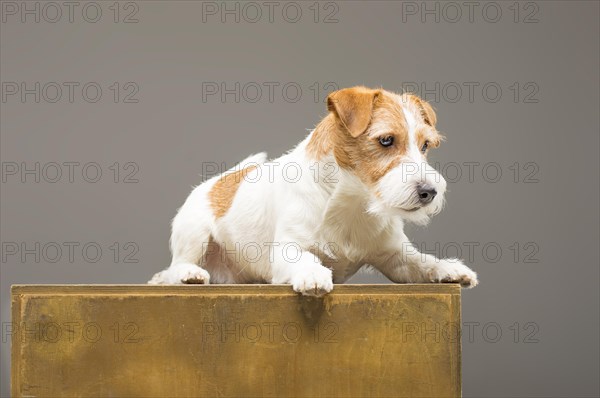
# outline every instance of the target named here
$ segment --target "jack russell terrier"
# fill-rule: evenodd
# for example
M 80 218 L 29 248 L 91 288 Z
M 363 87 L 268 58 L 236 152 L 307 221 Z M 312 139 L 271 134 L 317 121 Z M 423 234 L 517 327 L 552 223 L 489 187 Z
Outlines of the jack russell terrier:
M 292 285 L 294 291 L 307 295 L 320 296 L 332 290 L 335 283 L 343 283 L 364 266 L 372 266 L 395 283 L 450 282 L 473 288 L 478 282 L 476 273 L 457 259 L 440 259 L 417 251 L 403 232 L 404 222 L 424 224 L 443 208 L 446 180 L 425 161 L 429 149 L 439 146 L 442 136 L 436 131 L 436 116 L 430 104 L 411 94 L 397 94 L 380 89 L 353 87 L 331 93 L 327 99 L 328 114 L 302 142 L 288 153 L 272 161 L 267 161 L 265 152 L 251 156 L 232 169 L 201 184 L 193 190 L 173 220 L 171 239 L 172 263 L 168 268 L 154 275 L 149 284 L 267 283 Z

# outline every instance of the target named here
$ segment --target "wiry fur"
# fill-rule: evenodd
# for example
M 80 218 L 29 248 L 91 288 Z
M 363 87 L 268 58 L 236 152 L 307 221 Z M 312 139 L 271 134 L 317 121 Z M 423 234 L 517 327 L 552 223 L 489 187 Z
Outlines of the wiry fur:
M 428 163 L 420 149 L 426 139 L 432 147 L 439 145 L 441 137 L 435 129 L 436 116 L 430 105 L 412 95 L 398 95 L 385 91 L 356 87 L 332 93 L 328 99 L 329 114 L 294 150 L 268 163 L 264 153 L 251 156 L 223 175 L 231 175 L 223 191 L 223 176 L 214 177 L 194 189 L 173 220 L 171 241 L 172 263 L 169 268 L 156 274 L 149 283 L 156 284 L 201 283 L 258 283 L 291 284 L 294 290 L 309 295 L 320 295 L 333 290 L 333 283 L 343 283 L 366 264 L 376 268 L 394 282 L 458 282 L 465 286 L 477 285 L 477 275 L 458 260 L 437 258 L 419 253 L 410 243 L 403 230 L 405 220 L 423 224 L 442 209 L 446 182 Z M 423 182 L 435 187 L 437 194 L 431 203 L 422 205 L 415 187 Z M 394 135 L 394 146 L 381 147 L 378 138 Z M 242 179 L 234 184 L 230 181 L 236 172 Z

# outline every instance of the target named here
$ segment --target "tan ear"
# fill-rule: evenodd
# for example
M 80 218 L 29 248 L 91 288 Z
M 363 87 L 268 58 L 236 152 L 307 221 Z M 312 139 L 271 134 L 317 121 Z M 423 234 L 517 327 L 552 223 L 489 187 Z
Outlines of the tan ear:
M 418 106 L 425 123 L 433 127 L 437 124 L 437 117 L 435 112 L 433 108 L 429 103 L 414 95 L 412 95 L 415 102 Z
M 364 87 L 351 87 L 353 88 L 342 89 L 332 93 L 327 98 L 327 106 L 329 111 L 334 113 L 351 135 L 353 137 L 357 137 L 365 132 L 371 120 L 375 100 L 381 92 L 380 90 L 375 90 Z

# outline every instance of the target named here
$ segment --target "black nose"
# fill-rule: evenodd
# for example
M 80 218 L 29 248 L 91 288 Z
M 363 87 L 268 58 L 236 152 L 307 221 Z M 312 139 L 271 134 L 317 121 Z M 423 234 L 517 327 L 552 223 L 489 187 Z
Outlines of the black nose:
M 436 189 L 432 186 L 428 184 L 419 184 L 417 187 L 417 192 L 419 196 L 419 201 L 423 204 L 428 204 L 433 201 L 433 200 L 437 194 L 437 193 Z

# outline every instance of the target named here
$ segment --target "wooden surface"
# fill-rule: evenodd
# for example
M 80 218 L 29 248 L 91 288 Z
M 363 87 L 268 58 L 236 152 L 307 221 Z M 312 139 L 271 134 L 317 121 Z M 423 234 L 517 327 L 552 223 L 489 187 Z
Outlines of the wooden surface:
M 182 396 L 299 397 L 394 397 L 455 397 L 461 395 L 460 348 L 460 287 L 453 284 L 423 285 L 336 285 L 332 294 L 320 299 L 298 296 L 288 286 L 266 285 L 153 286 L 143 285 L 23 285 L 12 287 L 13 334 L 12 339 L 12 397 L 74 396 L 112 397 L 117 396 L 172 397 Z

